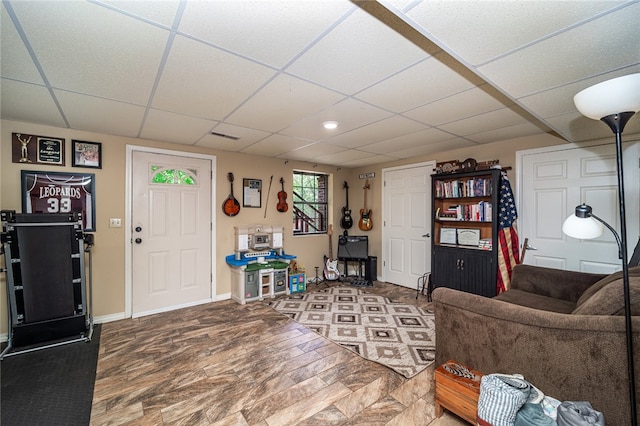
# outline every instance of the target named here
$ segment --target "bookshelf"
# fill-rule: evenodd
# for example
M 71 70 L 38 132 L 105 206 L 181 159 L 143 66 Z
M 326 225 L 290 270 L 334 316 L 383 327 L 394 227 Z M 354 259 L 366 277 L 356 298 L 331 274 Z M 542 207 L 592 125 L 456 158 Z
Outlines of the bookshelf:
M 490 169 L 489 170 L 438 174 L 432 175 L 432 266 L 431 279 L 434 288 L 447 287 L 491 297 L 496 296 L 497 250 L 498 227 L 497 229 L 500 170 Z

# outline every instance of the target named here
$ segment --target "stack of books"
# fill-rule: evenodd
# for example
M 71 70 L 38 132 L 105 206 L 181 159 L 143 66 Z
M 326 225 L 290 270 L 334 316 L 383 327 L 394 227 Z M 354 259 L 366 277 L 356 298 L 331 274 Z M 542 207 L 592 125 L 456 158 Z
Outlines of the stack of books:
M 492 250 L 492 240 L 490 239 L 480 239 L 478 243 L 478 247 L 481 249 L 486 250 Z

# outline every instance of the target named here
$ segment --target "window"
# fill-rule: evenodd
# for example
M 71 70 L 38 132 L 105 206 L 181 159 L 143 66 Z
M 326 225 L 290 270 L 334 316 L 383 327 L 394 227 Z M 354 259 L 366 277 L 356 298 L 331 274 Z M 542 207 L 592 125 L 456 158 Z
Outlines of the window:
M 150 167 L 151 183 L 156 184 L 166 184 L 189 185 L 197 185 L 197 170 L 185 170 L 169 168 L 157 165 L 153 165 Z
M 293 178 L 293 235 L 323 234 L 327 232 L 328 214 L 328 196 L 327 192 L 328 184 L 328 175 L 324 174 L 306 172 L 294 171 Z

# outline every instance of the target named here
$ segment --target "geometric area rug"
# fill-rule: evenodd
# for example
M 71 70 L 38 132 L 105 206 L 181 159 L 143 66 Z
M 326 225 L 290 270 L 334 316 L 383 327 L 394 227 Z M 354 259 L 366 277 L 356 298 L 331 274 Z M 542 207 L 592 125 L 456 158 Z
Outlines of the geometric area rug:
M 435 358 L 435 331 L 434 314 L 414 305 L 396 303 L 385 297 L 367 293 L 360 289 L 349 287 L 333 287 L 317 292 L 297 294 L 269 303 L 273 309 L 288 316 L 297 322 L 354 352 L 366 359 L 377 362 L 394 370 L 407 378 L 412 377 L 432 364 Z

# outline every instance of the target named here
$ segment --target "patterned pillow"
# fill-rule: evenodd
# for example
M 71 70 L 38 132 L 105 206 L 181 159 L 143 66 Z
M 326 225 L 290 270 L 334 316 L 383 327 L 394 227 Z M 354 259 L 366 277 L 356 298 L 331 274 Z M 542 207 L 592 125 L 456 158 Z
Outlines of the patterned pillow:
M 624 304 L 623 281 L 621 277 L 606 284 L 576 308 L 572 313 L 578 315 L 624 315 Z M 631 314 L 635 316 L 640 315 L 640 276 L 630 276 L 630 290 Z

